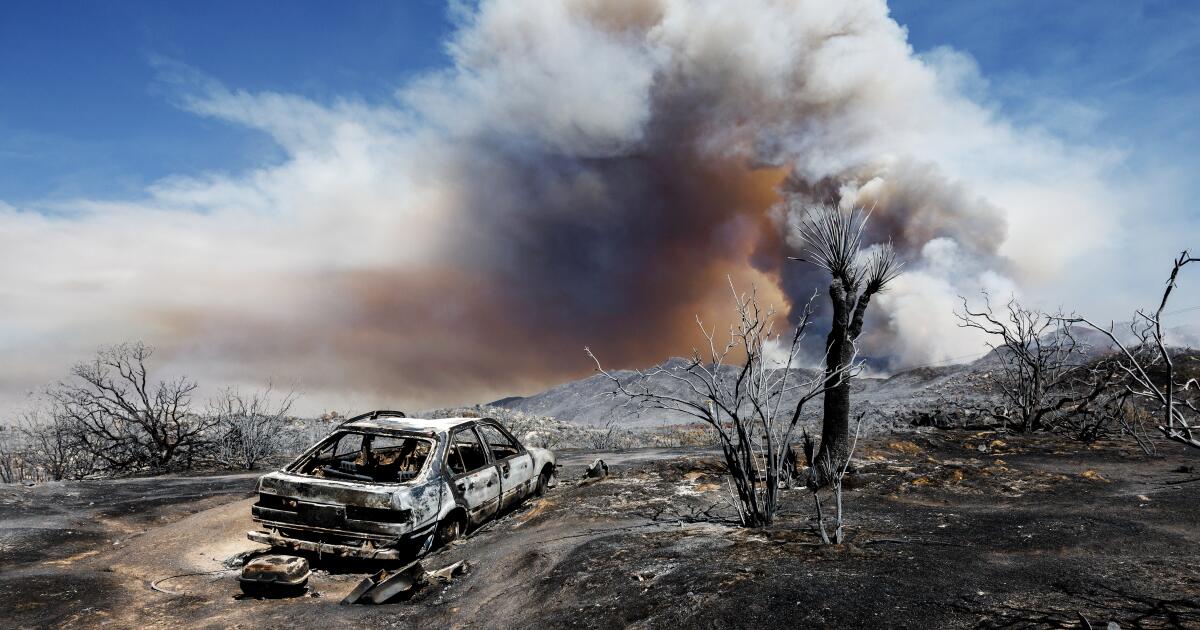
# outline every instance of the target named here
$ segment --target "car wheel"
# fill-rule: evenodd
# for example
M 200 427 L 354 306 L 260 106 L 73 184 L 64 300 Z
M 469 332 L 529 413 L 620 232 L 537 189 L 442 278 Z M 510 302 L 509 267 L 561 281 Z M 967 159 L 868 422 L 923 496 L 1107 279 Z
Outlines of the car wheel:
M 461 515 L 455 514 L 451 514 L 439 524 L 437 531 L 437 541 L 439 546 L 444 546 L 453 542 L 461 537 L 465 532 L 465 527 L 464 520 Z
M 552 477 L 552 473 L 548 470 L 542 472 L 538 479 L 537 485 L 535 487 L 533 495 L 536 497 L 540 497 L 544 495 Z

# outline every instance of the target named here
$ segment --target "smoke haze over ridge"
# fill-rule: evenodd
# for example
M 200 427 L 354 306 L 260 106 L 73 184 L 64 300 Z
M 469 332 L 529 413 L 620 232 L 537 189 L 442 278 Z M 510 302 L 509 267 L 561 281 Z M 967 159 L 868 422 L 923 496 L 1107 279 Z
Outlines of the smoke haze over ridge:
M 588 373 L 584 344 L 614 366 L 645 365 L 688 350 L 696 341 L 695 313 L 720 326 L 730 307 L 725 275 L 787 311 L 819 287 L 821 274 L 785 259 L 798 246 L 790 227 L 806 203 L 827 202 L 873 208 L 868 241 L 893 240 L 909 270 L 878 303 L 861 351 L 904 367 L 979 351 L 981 341 L 952 323 L 955 295 L 987 289 L 1000 296 L 1054 281 L 1072 264 L 1110 239 L 1120 218 L 1106 174 L 1121 156 L 1012 125 L 977 99 L 980 78 L 970 58 L 947 48 L 916 56 L 883 2 L 615 0 L 495 1 L 451 6 L 459 26 L 448 45 L 452 66 L 411 80 L 390 102 L 314 101 L 286 93 L 237 91 L 173 59 L 155 60 L 171 98 L 190 112 L 269 133 L 287 155 L 282 163 L 244 172 L 163 178 L 133 200 L 73 200 L 38 210 L 0 205 L 0 277 L 7 316 L 0 336 L 2 396 L 10 400 L 57 377 L 99 345 L 140 338 L 159 348 L 159 359 L 207 384 L 295 383 L 315 409 L 389 404 L 415 407 L 486 400 Z

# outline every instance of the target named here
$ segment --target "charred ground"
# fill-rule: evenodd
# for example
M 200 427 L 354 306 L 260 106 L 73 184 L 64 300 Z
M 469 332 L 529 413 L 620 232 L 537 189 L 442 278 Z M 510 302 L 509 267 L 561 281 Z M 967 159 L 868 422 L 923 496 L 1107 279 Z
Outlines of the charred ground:
M 168 627 L 285 627 L 348 624 L 381 627 L 759 627 L 776 623 L 821 627 L 1077 627 L 1115 620 L 1124 627 L 1200 627 L 1200 568 L 1192 561 L 1200 552 L 1193 530 L 1200 516 L 1200 473 L 1190 468 L 1195 456 L 1173 445 L 1151 460 L 1126 443 L 1103 441 L 1089 446 L 1050 435 L 1030 437 L 981 432 L 928 430 L 870 440 L 860 448 L 857 469 L 847 479 L 850 534 L 848 544 L 822 548 L 811 530 L 809 495 L 792 489 L 784 515 L 771 528 L 739 529 L 722 497 L 724 480 L 716 453 L 692 449 L 564 452 L 563 482 L 554 490 L 425 561 L 431 568 L 468 558 L 472 571 L 445 586 L 429 586 L 404 603 L 373 607 L 336 604 L 371 567 L 314 558 L 313 596 L 275 600 L 239 599 L 235 572 L 223 563 L 258 546 L 246 540 L 253 476 L 181 477 L 4 488 L 0 497 L 5 507 L 0 595 L 7 622 L 18 627 Z M 605 458 L 613 472 L 601 481 L 580 481 L 583 468 L 595 455 Z

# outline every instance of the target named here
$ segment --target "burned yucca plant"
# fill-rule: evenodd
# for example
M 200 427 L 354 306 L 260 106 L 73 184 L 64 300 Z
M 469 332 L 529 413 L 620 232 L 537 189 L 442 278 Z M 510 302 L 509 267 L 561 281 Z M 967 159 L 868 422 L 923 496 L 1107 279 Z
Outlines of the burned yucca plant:
M 831 327 L 825 343 L 825 386 L 822 427 L 819 448 L 810 462 L 809 486 L 819 488 L 831 484 L 838 471 L 844 469 L 850 454 L 850 380 L 855 373 L 856 341 L 862 332 L 864 317 L 871 299 L 899 276 L 904 267 L 890 242 L 863 248 L 863 237 L 870 213 L 860 208 L 848 209 L 827 205 L 808 207 L 803 219 L 793 227 L 804 242 L 804 256 L 792 259 L 813 264 L 829 273 L 830 281 L 828 292 L 832 308 Z

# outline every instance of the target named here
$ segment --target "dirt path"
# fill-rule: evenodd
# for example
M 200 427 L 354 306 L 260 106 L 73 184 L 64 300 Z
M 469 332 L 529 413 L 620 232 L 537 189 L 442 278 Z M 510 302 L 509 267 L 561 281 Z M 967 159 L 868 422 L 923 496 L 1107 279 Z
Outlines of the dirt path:
M 595 453 L 564 452 L 567 483 L 425 561 L 434 567 L 469 558 L 473 570 L 447 586 L 428 586 L 406 603 L 375 607 L 336 604 L 361 577 L 364 567 L 316 561 L 311 596 L 281 600 L 237 599 L 236 573 L 221 563 L 240 551 L 258 548 L 243 536 L 253 525 L 249 518 L 251 476 L 180 480 L 152 490 L 153 481 L 65 484 L 59 490 L 23 489 L 0 495 L 5 504 L 3 538 L 27 541 L 0 553 L 0 605 L 7 624 L 19 627 L 333 627 L 713 627 L 1045 627 L 1080 627 L 1080 614 L 1095 626 L 1200 628 L 1200 545 L 1194 528 L 1200 517 L 1199 474 L 1171 472 L 1198 459 L 1181 449 L 1149 462 L 1111 443 L 1093 449 L 1069 442 L 949 432 L 878 440 L 865 445 L 848 494 L 851 543 L 835 548 L 814 545 L 807 494 L 791 490 L 787 512 L 774 527 L 749 532 L 720 519 L 733 516 L 721 503 L 722 479 L 712 453 L 651 450 L 604 454 L 614 475 L 594 484 L 574 481 Z M 36 522 L 90 533 L 35 552 L 38 535 L 61 541 L 65 536 L 46 529 L 28 533 Z M 89 525 L 72 516 L 82 505 L 96 521 Z M 158 583 L 168 594 L 148 588 L 156 579 L 198 572 Z

